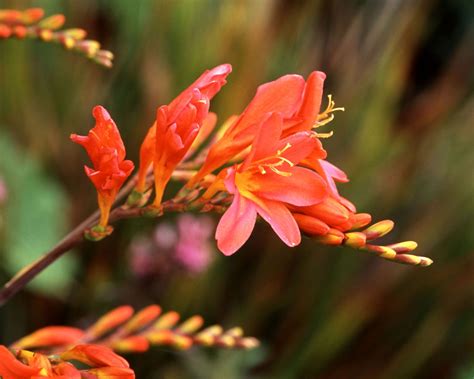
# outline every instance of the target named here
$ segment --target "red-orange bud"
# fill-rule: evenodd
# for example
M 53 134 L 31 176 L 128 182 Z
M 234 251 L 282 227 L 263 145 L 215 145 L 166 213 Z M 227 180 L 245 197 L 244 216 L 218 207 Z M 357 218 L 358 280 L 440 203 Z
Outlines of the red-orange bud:
M 86 331 L 87 335 L 93 338 L 98 338 L 109 331 L 118 326 L 129 320 L 132 316 L 134 312 L 133 308 L 130 306 L 121 306 L 109 312 L 103 316 L 93 325 Z
M 41 347 L 63 345 L 68 345 L 78 341 L 83 337 L 84 333 L 82 330 L 76 328 L 63 326 L 51 326 L 40 329 L 29 335 L 24 337 L 12 345 L 15 349 L 26 349 L 34 347 Z
M 304 232 L 310 235 L 324 235 L 329 232 L 330 228 L 327 224 L 317 218 L 308 215 L 297 213 L 293 213 L 293 216 L 297 223 L 300 229 Z
M 101 106 L 96 106 L 93 110 L 93 115 L 96 121 L 95 126 L 89 132 L 87 136 L 80 136 L 73 133 L 70 137 L 72 141 L 81 145 L 85 148 L 93 164 L 93 169 L 85 165 L 85 172 L 96 188 L 98 192 L 98 199 L 101 212 L 100 226 L 106 227 L 111 207 L 120 188 L 133 170 L 134 166 L 133 162 L 129 160 L 125 160 L 125 148 L 118 129 L 108 112 Z
M 128 333 L 132 333 L 144 327 L 150 323 L 158 317 L 161 312 L 161 308 L 157 305 L 151 305 L 139 311 L 132 319 L 130 319 L 124 327 L 124 330 Z
M 57 14 L 48 17 L 40 21 L 38 25 L 41 28 L 52 30 L 55 30 L 60 28 L 64 25 L 65 21 L 65 16 L 61 14 Z

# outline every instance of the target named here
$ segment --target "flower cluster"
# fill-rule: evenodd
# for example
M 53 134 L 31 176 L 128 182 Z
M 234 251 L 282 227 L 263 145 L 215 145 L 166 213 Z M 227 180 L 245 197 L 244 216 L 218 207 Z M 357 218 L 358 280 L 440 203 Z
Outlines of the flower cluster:
M 32 8 L 21 11 L 10 9 L 0 9 L 0 39 L 5 39 L 14 37 L 20 39 L 30 38 L 31 39 L 38 39 L 47 42 L 58 43 L 67 49 L 79 52 L 97 63 L 106 67 L 111 67 L 114 56 L 110 51 L 101 49 L 100 43 L 94 40 L 86 40 L 87 31 L 78 28 L 59 30 L 65 24 L 65 16 L 61 14 L 57 14 L 44 18 L 44 11 L 40 8 Z
M 385 259 L 414 265 L 427 266 L 432 263 L 431 259 L 408 254 L 417 247 L 415 242 L 408 241 L 386 246 L 370 243 L 393 229 L 393 222 L 386 220 L 368 227 L 372 217 L 365 213 L 357 213 L 355 206 L 339 194 L 336 182 L 347 182 L 348 178 L 343 171 L 327 161 L 327 153 L 322 144 L 322 140 L 332 136 L 332 132 L 321 133 L 317 129 L 333 121 L 334 112 L 345 110 L 336 106 L 330 94 L 327 107 L 321 112 L 321 107 L 325 74 L 318 71 L 312 72 L 306 80 L 298 75 L 286 75 L 260 86 L 251 102 L 240 115 L 230 117 L 211 138 L 217 119 L 216 115 L 209 111 L 211 100 L 226 82 L 226 78 L 231 72 L 231 65 L 223 64 L 205 72 L 168 105 L 158 107 L 156 119 L 141 146 L 139 171 L 125 207 L 139 209 L 134 215 L 158 216 L 169 210 L 177 211 L 196 210 L 203 212 L 214 211 L 224 213 L 217 227 L 215 235 L 219 249 L 226 255 L 232 255 L 249 239 L 258 216 L 267 221 L 283 242 L 292 247 L 301 243 L 301 232 L 322 244 L 341 245 L 372 252 Z M 85 170 L 99 191 L 102 214 L 99 226 L 105 229 L 112 201 L 134 165 L 124 159 L 125 153 L 117 130 L 103 108 L 95 108 L 94 112 L 99 124 L 87 137 L 73 136 L 73 140 L 85 146 L 94 164 L 94 170 Z M 172 199 L 163 201 L 166 187 L 172 177 L 186 183 Z M 100 132 L 102 125 L 108 124 L 113 133 Z M 146 207 L 154 183 L 154 201 Z M 111 154 L 110 146 L 115 146 L 115 155 Z M 104 189 L 109 191 L 106 203 Z M 105 148 L 86 147 L 91 144 Z
M 7 379 L 32 379 L 41 377 L 102 379 L 135 378 L 133 370 L 129 368 L 128 362 L 116 353 L 144 352 L 152 345 L 170 346 L 182 350 L 188 349 L 196 345 L 230 348 L 251 349 L 257 347 L 259 343 L 255 338 L 243 336 L 242 328 L 237 327 L 224 331 L 221 326 L 216 325 L 200 330 L 204 324 L 201 316 L 194 316 L 179 324 L 180 315 L 173 311 L 162 314 L 159 306 L 151 305 L 136 313 L 131 306 L 121 306 L 107 313 L 86 330 L 64 326 L 51 326 L 40 329 L 12 344 L 10 348 L 0 345 L 0 377 Z M 88 370 L 78 368 L 72 363 L 76 361 L 89 366 Z

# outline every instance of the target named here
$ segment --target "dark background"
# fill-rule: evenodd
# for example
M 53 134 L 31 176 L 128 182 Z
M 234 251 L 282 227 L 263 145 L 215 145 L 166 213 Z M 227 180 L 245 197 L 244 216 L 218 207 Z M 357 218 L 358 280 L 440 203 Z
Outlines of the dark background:
M 70 132 L 84 134 L 92 126 L 91 109 L 96 103 L 106 106 L 119 126 L 130 158 L 137 162 L 138 149 L 159 104 L 166 104 L 205 69 L 228 61 L 235 69 L 212 105 L 220 120 L 243 109 L 259 84 L 287 73 L 307 74 L 315 69 L 327 72 L 326 94 L 333 94 L 337 104 L 346 108 L 329 127 L 336 134 L 325 142 L 330 161 L 344 169 L 352 180 L 340 189 L 361 211 L 371 213 L 376 221 L 387 217 L 396 221 L 396 229 L 386 241 L 418 240 L 418 254 L 431 257 L 436 262 L 428 269 L 400 266 L 351 249 L 322 247 L 307 239 L 297 249 L 286 248 L 265 224 L 260 224 L 242 250 L 228 259 L 215 250 L 211 266 L 198 276 L 171 267 L 144 281 L 130 269 L 130 243 L 138 236 L 150 236 L 157 220 L 129 220 L 118 223 L 114 235 L 100 243 L 85 243 L 58 262 L 0 310 L 0 340 L 7 344 L 39 327 L 57 323 L 84 326 L 109 309 L 125 303 L 141 307 L 155 302 L 188 316 L 199 312 L 210 322 L 227 326 L 242 325 L 247 333 L 261 339 L 262 347 L 249 353 L 200 349 L 180 353 L 157 347 L 143 355 L 128 357 L 140 378 L 385 378 L 446 378 L 467 379 L 474 378 L 474 93 L 474 3 L 469 0 L 358 1 L 208 0 L 128 1 L 2 1 L 0 7 L 24 9 L 29 6 L 43 6 L 48 14 L 63 13 L 67 18 L 66 27 L 81 27 L 117 56 L 110 71 L 60 47 L 35 41 L 0 41 L 0 176 L 8 194 L 0 206 L 0 277 L 2 284 L 96 208 L 95 192 L 81 169 L 87 158 L 81 148 L 68 141 Z

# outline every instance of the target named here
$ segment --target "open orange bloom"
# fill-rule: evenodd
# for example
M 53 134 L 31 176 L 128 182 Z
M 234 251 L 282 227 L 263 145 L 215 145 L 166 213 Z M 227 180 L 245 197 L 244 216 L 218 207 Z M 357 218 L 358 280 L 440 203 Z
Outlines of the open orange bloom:
M 129 368 L 128 362 L 124 359 L 105 346 L 95 345 L 78 345 L 71 349 L 65 352 L 51 355 L 25 350 L 16 350 L 14 355 L 5 347 L 0 344 L 0 377 L 4 379 L 36 379 L 45 378 L 68 379 L 79 379 L 83 378 L 94 379 L 134 379 L 135 375 L 133 370 Z M 70 361 L 80 361 L 91 368 L 77 369 Z
M 277 112 L 281 114 L 283 120 L 282 127 L 284 137 L 299 131 L 310 131 L 315 125 L 320 108 L 325 74 L 315 70 L 309 76 L 307 82 L 299 75 L 285 75 L 274 81 L 262 85 L 258 87 L 256 94 L 247 107 L 222 136 L 211 148 L 205 162 L 197 174 L 188 182 L 188 187 L 192 187 L 205 176 L 226 163 L 249 146 L 257 134 L 260 123 L 271 113 Z
M 101 212 L 101 216 L 99 225 L 103 227 L 107 226 L 110 210 L 119 190 L 134 168 L 133 162 L 129 160 L 125 160 L 125 148 L 117 127 L 107 111 L 101 106 L 95 106 L 92 112 L 96 122 L 95 126 L 89 132 L 87 136 L 80 136 L 73 133 L 70 137 L 72 141 L 81 145 L 85 148 L 93 164 L 93 168 L 85 166 L 85 172 L 96 188 L 98 193 L 98 201 Z
M 190 86 L 169 104 L 158 108 L 156 120 L 154 124 L 150 129 L 141 147 L 140 154 L 140 163 L 138 183 L 136 188 L 137 192 L 144 192 L 146 188 L 146 174 L 153 163 L 156 195 L 154 205 L 160 206 L 165 187 L 171 177 L 173 171 L 185 156 L 196 138 L 209 114 L 210 101 L 226 82 L 226 78 L 233 68 L 228 64 L 223 64 L 205 72 Z
M 40 369 L 35 367 L 31 367 L 24 364 L 17 360 L 13 354 L 4 346 L 0 345 L 0 377 L 4 379 L 30 379 L 39 373 Z
M 242 164 L 225 169 L 226 176 L 224 182 L 226 188 L 234 197 L 231 205 L 222 217 L 216 231 L 216 237 L 219 249 L 226 255 L 232 254 L 242 246 L 249 237 L 254 227 L 257 214 L 267 221 L 280 238 L 289 246 L 294 246 L 300 243 L 301 237 L 298 226 L 288 207 L 289 205 L 296 206 L 308 206 L 321 202 L 327 195 L 326 184 L 318 174 L 311 170 L 296 165 L 307 157 L 319 144 L 311 132 L 302 132 L 280 139 L 283 129 L 283 119 L 281 113 L 273 113 L 259 125 L 259 130 L 254 142 L 250 153 Z

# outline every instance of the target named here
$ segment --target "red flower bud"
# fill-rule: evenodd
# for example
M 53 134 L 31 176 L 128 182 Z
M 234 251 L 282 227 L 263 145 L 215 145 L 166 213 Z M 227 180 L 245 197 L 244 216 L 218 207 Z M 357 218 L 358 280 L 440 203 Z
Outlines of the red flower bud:
M 93 115 L 96 120 L 96 126 L 89 131 L 88 136 L 71 135 L 71 140 L 83 146 L 86 150 L 93 164 L 93 169 L 85 165 L 85 171 L 87 175 L 93 183 L 98 192 L 98 199 L 101 212 L 100 226 L 106 227 L 111 207 L 120 188 L 133 170 L 134 166 L 133 162 L 129 160 L 125 160 L 125 148 L 118 129 L 108 113 L 102 106 L 96 106 L 93 110 Z

